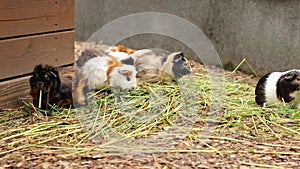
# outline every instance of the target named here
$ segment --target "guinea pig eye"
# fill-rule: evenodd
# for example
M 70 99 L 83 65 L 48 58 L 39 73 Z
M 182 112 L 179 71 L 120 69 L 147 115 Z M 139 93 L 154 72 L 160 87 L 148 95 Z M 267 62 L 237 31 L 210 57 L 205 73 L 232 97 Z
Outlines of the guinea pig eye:
M 292 80 L 294 76 L 290 74 L 289 74 L 283 78 L 285 79 L 283 80 L 291 81 Z
M 32 77 L 38 78 L 40 76 L 36 73 L 32 75 L 34 76 Z
M 192 69 L 190 65 L 186 62 L 184 62 L 183 65 L 184 68 L 190 70 Z
M 128 77 L 126 78 L 128 82 L 129 81 L 132 80 Z
M 45 78 L 47 80 L 49 80 L 49 77 L 46 73 Z

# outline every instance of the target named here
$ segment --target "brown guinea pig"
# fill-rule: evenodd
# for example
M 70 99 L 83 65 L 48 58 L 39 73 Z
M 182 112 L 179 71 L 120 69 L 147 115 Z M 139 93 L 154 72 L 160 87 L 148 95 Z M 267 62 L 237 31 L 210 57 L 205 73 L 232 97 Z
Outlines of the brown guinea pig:
M 32 77 L 30 79 L 30 88 L 31 86 L 30 94 L 33 98 L 33 104 L 34 106 L 44 110 L 48 109 L 48 105 L 56 105 L 60 107 L 68 107 L 72 106 L 73 102 L 72 95 L 72 82 L 73 72 L 66 73 L 64 74 L 60 77 L 58 70 L 58 69 L 52 66 L 39 64 L 39 65 L 35 66 L 35 67 L 32 73 Z M 41 100 L 41 104 L 39 104 L 40 97 L 40 93 L 42 97 Z

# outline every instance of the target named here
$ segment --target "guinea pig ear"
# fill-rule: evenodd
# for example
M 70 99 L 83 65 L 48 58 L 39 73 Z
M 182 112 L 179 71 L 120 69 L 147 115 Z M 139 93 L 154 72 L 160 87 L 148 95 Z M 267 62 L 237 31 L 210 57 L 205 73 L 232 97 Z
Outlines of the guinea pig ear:
M 123 75 L 127 76 L 132 74 L 132 71 L 128 70 L 118 70 L 118 74 L 119 73 Z
M 130 65 L 134 65 L 134 59 L 131 57 L 127 58 L 120 61 L 124 64 Z
M 33 71 L 33 72 L 37 72 L 41 70 L 42 70 L 42 66 L 43 65 L 39 64 L 37 65 L 36 65 Z
M 58 76 L 52 71 L 49 72 L 55 77 Z
M 57 78 L 58 74 L 58 72 L 56 68 L 53 68 L 49 70 L 49 75 L 55 77 L 53 78 Z M 47 72 L 47 74 L 48 74 L 48 73 Z
M 284 76 L 284 80 L 290 81 L 296 78 L 297 75 L 295 74 L 297 73 L 291 72 L 289 73 Z
M 40 63 L 38 66 L 37 64 L 34 68 L 33 72 L 32 73 L 32 77 L 33 75 L 36 79 L 42 71 L 42 66 Z
M 179 53 L 175 55 L 174 58 L 174 62 L 176 63 L 182 61 L 180 60 L 184 60 L 184 57 L 183 52 L 177 52 Z

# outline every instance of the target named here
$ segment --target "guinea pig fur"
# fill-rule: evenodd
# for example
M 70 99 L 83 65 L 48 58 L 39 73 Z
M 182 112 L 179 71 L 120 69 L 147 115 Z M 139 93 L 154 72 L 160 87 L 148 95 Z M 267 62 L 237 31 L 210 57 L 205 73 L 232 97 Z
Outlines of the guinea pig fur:
M 72 95 L 72 71 L 68 74 L 63 75 L 63 77 L 61 80 L 58 70 L 52 66 L 46 65 L 41 65 L 42 64 L 35 66 L 35 67 L 32 73 L 32 77 L 30 79 L 30 88 L 31 86 L 30 94 L 33 98 L 33 105 L 38 108 L 40 90 L 42 91 L 41 108 L 42 109 L 47 109 L 48 104 L 52 105 L 56 105 L 60 107 L 68 107 L 72 106 L 73 102 Z
M 86 49 L 86 50 L 81 51 L 81 52 L 75 63 L 77 63 L 75 64 L 79 67 L 82 67 L 89 59 L 94 58 L 98 56 L 96 52 L 89 50 Z
M 163 72 L 169 73 L 173 78 L 178 79 L 185 75 L 189 74 L 191 73 L 191 69 L 188 63 L 183 54 L 183 52 L 174 52 L 167 56 L 167 58 L 165 62 L 163 63 L 162 68 Z
M 127 49 L 129 50 L 129 53 L 133 53 L 134 51 L 134 50 L 126 48 L 122 45 L 120 45 L 116 47 L 111 47 L 109 50 L 105 51 L 98 50 L 92 49 L 88 49 L 82 50 L 75 63 L 79 68 L 83 67 L 83 66 L 87 61 L 91 59 L 99 56 L 106 57 L 108 56 L 124 64 L 133 65 L 134 63 L 134 61 L 126 51 L 128 52 Z
M 112 58 L 123 64 L 132 65 L 134 65 L 134 60 L 131 56 L 124 52 L 109 52 L 108 55 Z
M 107 52 L 123 52 L 129 54 L 131 54 L 135 52 L 136 50 L 128 48 L 123 45 L 119 45 L 111 47 L 110 47 Z
M 112 58 L 108 57 L 102 57 L 98 56 L 100 57 L 93 58 L 86 62 L 81 71 L 81 77 L 79 78 L 78 85 L 74 92 L 74 97 L 77 103 L 81 105 L 85 105 L 86 99 L 85 97 L 86 93 L 83 89 L 87 86 L 89 90 L 96 89 L 101 89 L 109 86 L 112 92 L 116 92 L 125 91 L 133 89 L 137 87 L 136 74 L 136 70 L 134 66 L 130 65 L 124 65 L 120 62 L 119 62 Z
M 182 52 L 178 52 L 172 53 L 170 55 L 166 55 L 162 52 L 159 52 L 148 49 L 144 49 L 134 52 L 136 53 L 131 54 L 131 56 L 134 60 L 134 65 L 135 65 L 138 72 L 137 76 L 140 80 L 151 81 L 156 81 L 160 79 L 178 79 L 183 76 L 188 74 L 191 73 L 191 69 L 187 61 L 184 57 Z
M 284 102 L 285 103 L 291 103 L 291 106 L 295 108 L 300 108 L 300 70 L 288 70 L 290 71 L 282 72 L 275 72 L 267 74 L 260 79 L 257 84 L 255 91 L 255 95 L 256 95 L 255 99 L 257 104 L 260 105 L 268 105 L 280 103 Z
M 124 65 L 117 67 L 110 73 L 109 78 L 109 85 L 111 89 L 114 93 L 131 90 L 137 88 L 137 83 L 136 76 L 137 72 L 134 66 L 130 65 Z

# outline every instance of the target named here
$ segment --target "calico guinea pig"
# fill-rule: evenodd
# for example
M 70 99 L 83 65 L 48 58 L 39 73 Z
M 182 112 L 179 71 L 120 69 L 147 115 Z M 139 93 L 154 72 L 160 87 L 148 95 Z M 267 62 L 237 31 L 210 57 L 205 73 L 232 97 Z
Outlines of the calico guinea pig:
M 76 65 L 80 68 L 89 60 L 96 57 L 101 56 L 108 56 L 124 64 L 133 65 L 134 63 L 133 59 L 131 58 L 129 54 L 131 54 L 135 52 L 135 50 L 128 48 L 127 48 L 123 45 L 117 45 L 119 46 L 114 46 L 105 51 L 103 49 L 103 51 L 90 48 L 91 49 L 86 49 L 82 50 L 79 56 L 76 61 Z
M 290 71 L 282 72 L 275 72 L 267 74 L 260 79 L 257 84 L 255 91 L 255 95 L 256 95 L 255 99 L 257 104 L 260 105 L 268 105 L 280 103 L 282 102 L 287 103 L 291 103 L 292 107 L 296 108 L 300 108 L 300 70 L 288 70 Z
M 75 62 L 76 64 L 79 68 L 81 67 L 90 59 L 98 56 L 95 52 L 88 50 L 85 50 L 81 51 L 81 52 L 79 56 Z
M 33 105 L 44 110 L 48 108 L 48 104 L 51 105 L 56 105 L 60 107 L 67 107 L 71 106 L 73 102 L 72 95 L 72 72 L 67 73 L 63 75 L 63 79 L 61 79 L 57 68 L 47 65 L 42 65 L 40 64 L 36 66 L 35 67 L 32 73 L 32 77 L 30 79 L 30 88 L 31 86 L 30 94 L 33 98 Z M 40 95 L 40 91 L 42 92 L 41 95 L 42 96 L 41 100 L 41 104 L 39 106 Z
M 117 45 L 119 46 L 114 46 L 109 48 L 106 52 L 107 52 L 109 56 L 124 64 L 130 65 L 134 65 L 134 61 L 132 57 L 130 57 L 130 54 L 134 53 L 136 50 L 128 48 L 127 48 L 123 45 Z
M 183 76 L 191 73 L 191 68 L 189 65 L 182 52 L 176 52 L 169 54 L 171 55 L 166 55 L 162 52 L 158 51 L 154 51 L 149 49 L 143 49 L 137 51 L 132 54 L 131 55 L 131 56 L 134 60 L 134 64 L 138 72 L 138 73 L 137 77 L 141 80 L 146 81 L 156 81 L 162 79 L 167 79 L 172 80 L 181 78 Z
M 86 94 L 87 92 L 83 89 L 88 88 L 88 91 L 95 89 L 100 89 L 108 87 L 112 90 L 110 91 L 117 93 L 123 91 L 127 91 L 136 88 L 137 86 L 136 74 L 137 74 L 135 67 L 132 65 L 125 65 L 110 57 L 104 57 L 98 56 L 87 61 L 84 65 L 81 70 L 81 75 L 79 78 L 77 87 L 74 92 L 74 100 L 80 105 L 86 105 Z
M 134 53 L 136 50 L 129 48 L 128 48 L 123 45 L 118 45 L 116 46 L 111 47 L 107 50 L 108 54 L 110 52 L 121 52 L 125 53 L 130 54 Z

